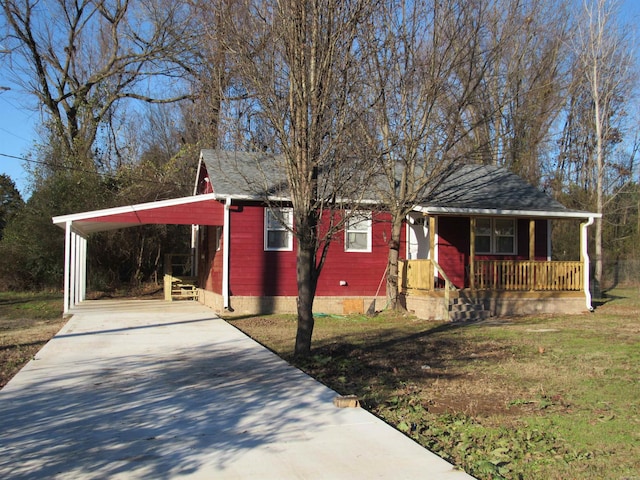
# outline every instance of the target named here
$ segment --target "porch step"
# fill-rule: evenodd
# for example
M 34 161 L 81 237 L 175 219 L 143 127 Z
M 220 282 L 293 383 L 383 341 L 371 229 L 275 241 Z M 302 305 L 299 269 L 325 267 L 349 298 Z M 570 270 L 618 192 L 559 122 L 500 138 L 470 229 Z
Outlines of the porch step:
M 462 297 L 459 296 L 450 300 L 449 311 L 449 318 L 451 322 L 470 322 L 483 320 L 491 317 L 491 312 L 485 308 L 484 304 L 481 300 Z
M 167 299 L 172 300 L 184 300 L 182 299 L 194 300 L 198 300 L 198 291 L 194 277 L 177 277 L 165 276 L 165 288 L 170 288 L 170 293 Z

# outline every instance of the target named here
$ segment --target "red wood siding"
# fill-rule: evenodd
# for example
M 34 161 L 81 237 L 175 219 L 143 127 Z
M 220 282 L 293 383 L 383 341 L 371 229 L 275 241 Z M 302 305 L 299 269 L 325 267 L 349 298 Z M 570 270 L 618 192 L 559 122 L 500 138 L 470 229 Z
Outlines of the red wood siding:
M 345 232 L 339 232 L 334 238 L 330 247 L 326 263 L 322 271 L 317 293 L 321 296 L 371 296 L 375 295 L 386 269 L 388 254 L 388 242 L 391 230 L 388 214 L 374 214 L 372 224 L 372 252 L 345 252 Z M 379 295 L 386 295 L 385 282 L 381 283 Z M 340 281 L 346 281 L 345 287 L 340 285 Z
M 231 236 L 230 255 L 230 295 L 245 296 L 260 296 L 295 295 L 295 277 L 296 271 L 295 252 L 264 252 L 264 207 L 257 205 L 231 206 L 230 217 L 230 232 Z
M 209 176 L 204 162 L 200 162 L 200 168 L 199 175 L 197 181 L 197 189 L 196 187 L 197 194 L 202 194 L 213 193 L 213 188 L 211 183 L 209 180 Z
M 200 253 L 199 276 L 199 283 L 206 290 L 222 294 L 222 292 L 223 238 L 220 239 L 220 250 L 217 251 L 217 227 L 207 226 L 202 226 L 201 228 L 199 249 Z
M 264 251 L 264 207 L 258 204 L 231 206 L 230 295 L 245 296 L 296 296 L 296 242 L 294 237 L 293 251 Z M 385 283 L 382 279 L 386 269 L 390 231 L 389 215 L 385 214 L 375 214 L 372 225 L 372 252 L 344 252 L 344 232 L 337 233 L 333 240 L 317 288 L 316 296 L 374 296 L 380 285 L 380 296 L 386 293 Z M 469 262 L 470 238 L 470 217 L 443 217 L 438 218 L 438 256 L 440 265 L 457 288 L 469 287 L 467 268 Z M 204 276 L 201 281 L 207 290 L 222 293 L 222 239 L 221 250 L 216 252 L 216 238 L 215 227 L 208 227 L 206 238 L 201 245 L 201 252 L 205 259 L 201 271 Z M 477 255 L 477 259 L 528 259 L 529 243 L 529 219 L 517 219 L 517 255 Z M 547 251 L 547 220 L 536 220 L 536 236 L 535 251 L 537 260 L 545 260 Z M 402 228 L 400 257 L 406 256 L 406 229 Z
M 232 206 L 231 217 L 230 281 L 230 294 L 240 296 L 297 296 L 296 271 L 296 252 L 297 244 L 294 237 L 293 250 L 284 252 L 264 251 L 264 207 L 257 205 Z M 320 276 L 316 294 L 320 296 L 345 296 L 374 295 L 385 271 L 388 251 L 386 242 L 390 235 L 390 225 L 387 218 L 375 217 L 372 226 L 372 252 L 344 252 L 344 233 L 338 233 L 333 240 L 323 269 Z M 386 294 L 384 282 L 380 291 L 380 296 Z M 341 286 L 339 281 L 345 281 L 347 285 Z
M 470 219 L 467 217 L 438 217 L 438 239 L 437 243 L 438 255 L 438 262 L 453 284 L 458 288 L 464 288 L 467 281 L 465 268 L 469 261 L 468 257 L 470 249 Z

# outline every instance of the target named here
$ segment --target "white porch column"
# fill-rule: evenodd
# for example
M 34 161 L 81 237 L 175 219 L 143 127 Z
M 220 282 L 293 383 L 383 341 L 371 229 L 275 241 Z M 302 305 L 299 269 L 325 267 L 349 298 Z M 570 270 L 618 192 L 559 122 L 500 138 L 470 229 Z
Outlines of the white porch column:
M 590 261 L 588 251 L 588 227 L 594 223 L 594 217 L 589 217 L 587 222 L 581 224 L 580 245 L 581 259 L 583 263 L 583 285 L 586 301 L 586 306 L 589 311 L 593 311 L 592 300 L 590 288 Z
M 547 253 L 547 261 L 551 261 L 552 259 L 552 223 L 551 219 L 547 219 L 547 247 L 546 245 Z

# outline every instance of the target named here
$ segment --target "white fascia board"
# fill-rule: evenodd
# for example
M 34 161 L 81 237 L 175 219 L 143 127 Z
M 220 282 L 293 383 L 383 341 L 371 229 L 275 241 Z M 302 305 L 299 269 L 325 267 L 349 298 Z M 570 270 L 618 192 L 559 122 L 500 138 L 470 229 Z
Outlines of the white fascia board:
M 453 215 L 495 216 L 528 217 L 555 218 L 577 219 L 590 218 L 600 218 L 603 216 L 597 213 L 574 211 L 550 211 L 528 210 L 490 209 L 460 208 L 418 206 L 414 206 L 413 210 L 426 214 Z
M 288 197 L 270 196 L 265 199 L 265 197 L 260 195 L 248 195 L 226 194 L 218 194 L 216 199 L 223 200 L 229 199 L 233 201 L 244 201 L 263 202 L 267 201 L 272 202 L 291 202 L 291 199 Z
M 66 215 L 58 216 L 51 218 L 54 224 L 64 228 L 67 222 L 79 221 L 97 217 L 114 215 L 132 212 L 143 211 L 158 208 L 181 205 L 219 199 L 214 193 L 200 195 L 190 196 L 133 205 L 98 210 Z
M 266 198 L 260 195 L 247 195 L 225 194 L 219 194 L 217 198 L 221 200 L 229 198 L 234 201 L 278 202 L 292 202 L 291 197 L 277 196 L 269 196 Z M 380 203 L 375 200 L 360 200 L 354 203 L 361 205 L 377 205 Z M 340 198 L 336 199 L 336 204 L 354 204 L 353 200 Z

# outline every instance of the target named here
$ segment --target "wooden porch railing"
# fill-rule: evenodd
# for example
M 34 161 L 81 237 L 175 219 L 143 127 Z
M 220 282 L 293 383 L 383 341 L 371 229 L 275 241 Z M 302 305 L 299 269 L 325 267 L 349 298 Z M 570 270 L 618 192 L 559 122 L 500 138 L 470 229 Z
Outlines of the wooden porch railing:
M 474 267 L 475 276 L 473 288 L 484 289 L 514 291 L 580 291 L 583 287 L 583 264 L 578 261 L 523 261 L 501 260 L 476 260 Z
M 473 287 L 480 290 L 527 291 L 581 291 L 583 287 L 583 263 L 578 261 L 525 261 L 503 260 L 476 260 L 474 267 L 475 276 Z M 419 260 L 399 260 L 399 283 L 402 291 L 416 290 L 429 292 L 435 290 L 438 281 L 435 277 L 435 271 L 438 271 L 445 284 L 445 290 L 449 290 L 451 286 L 450 282 L 440 267 L 429 259 Z
M 399 260 L 399 284 L 401 292 L 410 292 L 411 290 L 426 291 L 433 291 L 444 282 L 444 288 L 440 288 L 444 292 L 443 301 L 444 312 L 448 312 L 450 303 L 451 290 L 456 290 L 454 286 L 439 264 L 431 259 L 419 259 L 417 260 Z M 439 274 L 440 278 L 435 277 L 436 270 Z
M 420 259 L 418 260 L 399 260 L 399 284 L 403 292 L 409 289 L 428 291 L 432 291 L 435 289 L 434 270 L 434 263 L 429 259 Z
M 438 263 L 430 259 L 404 260 L 399 260 L 399 283 L 401 290 L 405 291 L 409 289 L 427 291 L 432 291 L 438 288 L 448 290 L 455 288 L 447 276 Z M 436 271 L 440 274 L 439 278 L 435 276 Z
M 192 263 L 192 256 L 189 254 L 166 254 L 164 258 L 164 297 L 166 301 L 171 301 L 175 299 L 197 299 L 198 293 L 196 286 L 197 279 L 191 275 Z

